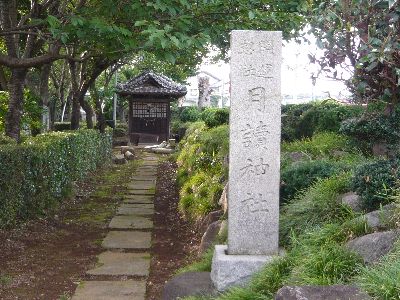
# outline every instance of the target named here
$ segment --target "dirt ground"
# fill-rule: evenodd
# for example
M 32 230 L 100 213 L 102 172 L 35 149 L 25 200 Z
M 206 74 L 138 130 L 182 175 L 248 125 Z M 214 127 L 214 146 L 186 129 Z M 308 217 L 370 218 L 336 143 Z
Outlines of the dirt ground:
M 74 196 L 63 204 L 59 209 L 43 219 L 32 221 L 11 230 L 0 230 L 0 299 L 44 299 L 49 300 L 56 299 L 65 300 L 71 297 L 79 281 L 87 278 L 85 272 L 96 264 L 96 256 L 104 250 L 99 246 L 108 229 L 106 228 L 124 191 L 123 183 L 131 176 L 136 166 L 135 162 L 120 166 L 114 166 L 107 170 L 98 171 L 87 181 L 76 187 Z M 148 299 L 160 299 L 163 286 L 179 267 L 187 263 L 196 251 L 198 243 L 198 237 L 192 230 L 190 225 L 181 218 L 177 211 L 178 191 L 175 185 L 175 177 L 176 167 L 172 162 L 164 161 L 158 169 L 158 177 L 155 201 L 155 209 L 152 256 L 150 277 L 148 281 Z

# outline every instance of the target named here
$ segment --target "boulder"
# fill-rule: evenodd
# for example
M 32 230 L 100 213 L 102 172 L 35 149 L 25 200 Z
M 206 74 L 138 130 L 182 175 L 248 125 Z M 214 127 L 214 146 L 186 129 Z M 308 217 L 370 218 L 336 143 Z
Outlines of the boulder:
M 129 160 L 134 160 L 135 156 L 132 152 L 128 151 L 126 151 L 125 154 L 124 153 L 126 159 Z
M 174 277 L 165 284 L 162 297 L 162 300 L 174 300 L 190 296 L 212 296 L 216 294 L 213 284 L 211 280 L 209 272 L 188 272 L 186 273 L 180 274 Z
M 218 203 L 220 204 L 225 215 L 227 213 L 228 207 L 228 192 L 229 184 L 227 183 L 224 188 L 221 196 Z
M 211 224 L 219 220 L 223 215 L 223 211 L 221 210 L 216 210 L 218 211 L 213 211 L 204 217 L 200 224 L 199 228 L 199 232 L 204 233 L 208 228 Z
M 135 153 L 135 149 L 131 146 L 121 146 L 121 154 L 124 154 L 128 151 L 132 153 L 133 154 Z
M 388 204 L 379 209 L 366 214 L 363 216 L 358 217 L 358 219 L 362 219 L 365 218 L 366 222 L 373 230 L 377 230 L 386 228 L 388 223 L 393 215 L 394 213 L 395 205 L 393 204 Z
M 351 192 L 341 195 L 341 203 L 347 205 L 352 208 L 353 211 L 357 212 L 361 212 L 362 210 L 362 206 L 361 197 L 355 193 L 354 192 Z
M 124 155 L 120 154 L 118 154 L 114 156 L 113 159 L 113 163 L 116 164 L 125 164 L 127 162 Z
M 366 264 L 371 264 L 376 262 L 383 256 L 390 252 L 393 248 L 394 244 L 399 237 L 399 231 L 395 230 L 390 231 L 382 232 L 377 232 L 373 233 L 357 238 L 350 241 L 346 244 L 346 248 L 350 250 L 355 252 L 361 256 Z
M 362 300 L 373 299 L 365 293 L 361 291 L 357 287 L 353 286 L 345 285 L 333 285 L 331 286 L 285 286 L 280 289 L 275 296 L 275 300 L 322 300 L 320 299 L 329 300 Z
M 206 252 L 210 247 L 214 245 L 216 241 L 221 227 L 221 222 L 223 222 L 219 220 L 209 225 L 206 231 L 203 235 L 201 241 L 199 249 L 199 255 L 200 255 Z
M 154 148 L 153 147 L 152 152 L 160 154 L 171 154 L 175 152 L 175 150 L 174 149 L 160 148 Z

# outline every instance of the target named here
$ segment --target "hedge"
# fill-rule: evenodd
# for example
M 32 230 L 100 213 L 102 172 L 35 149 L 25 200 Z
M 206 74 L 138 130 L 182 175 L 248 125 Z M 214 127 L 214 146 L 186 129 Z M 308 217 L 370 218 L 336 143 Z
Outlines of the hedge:
M 110 162 L 111 156 L 112 142 L 111 133 L 101 134 L 94 130 L 81 130 L 72 132 L 57 132 L 39 135 L 18 145 L 6 145 L 0 146 L 0 228 L 11 226 L 20 221 L 42 215 L 48 210 L 56 206 L 69 194 L 73 182 L 84 178 L 89 172 L 93 171 L 99 166 Z

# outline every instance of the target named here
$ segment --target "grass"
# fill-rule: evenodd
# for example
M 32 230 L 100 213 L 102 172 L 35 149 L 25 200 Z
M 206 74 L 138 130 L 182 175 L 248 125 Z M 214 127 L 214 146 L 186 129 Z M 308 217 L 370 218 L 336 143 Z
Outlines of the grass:
M 396 244 L 393 251 L 382 259 L 378 264 L 370 266 L 364 267 L 361 270 L 360 275 L 355 278 L 354 283 L 359 285 L 363 289 L 370 295 L 377 299 L 382 299 L 389 300 L 400 299 L 400 239 Z
M 214 249 L 214 247 L 210 247 L 200 258 L 200 259 L 189 265 L 179 269 L 176 274 L 179 274 L 189 272 L 209 272 L 211 271 L 211 267 Z
M 343 193 L 348 191 L 350 177 L 350 173 L 344 173 L 325 179 L 317 181 L 308 189 L 298 193 L 294 199 L 284 206 L 281 213 L 280 228 L 280 237 L 283 245 L 287 245 L 290 237 L 291 233 L 299 234 L 303 232 L 307 229 L 318 225 L 351 219 L 353 215 L 350 209 L 338 202 L 338 196 Z
M 0 274 L 0 287 L 3 286 L 7 286 L 12 282 L 12 278 L 11 276 L 6 274 L 2 274 L 1 276 Z

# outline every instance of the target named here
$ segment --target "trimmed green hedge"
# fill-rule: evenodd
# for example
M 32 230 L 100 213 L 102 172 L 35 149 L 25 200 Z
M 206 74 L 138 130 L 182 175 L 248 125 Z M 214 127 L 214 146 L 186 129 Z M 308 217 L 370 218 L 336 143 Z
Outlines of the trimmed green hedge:
M 4 145 L 0 147 L 0 227 L 12 226 L 19 221 L 42 215 L 49 209 L 56 206 L 71 190 L 72 182 L 83 179 L 89 172 L 94 171 L 97 167 L 110 161 L 111 157 L 112 142 L 111 133 L 101 134 L 94 130 L 81 130 L 73 132 L 57 132 L 40 135 L 34 138 L 30 138 L 20 145 Z

